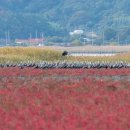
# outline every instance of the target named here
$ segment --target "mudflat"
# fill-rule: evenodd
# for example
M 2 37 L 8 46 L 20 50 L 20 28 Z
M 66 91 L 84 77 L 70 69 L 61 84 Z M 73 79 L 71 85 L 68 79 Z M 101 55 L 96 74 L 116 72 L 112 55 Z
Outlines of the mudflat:
M 85 45 L 87 46 L 82 46 L 70 47 L 56 46 L 45 46 L 42 48 L 51 49 L 63 51 L 66 50 L 67 51 L 76 52 L 74 51 L 81 52 L 130 52 L 130 45 L 128 46 L 95 46 Z

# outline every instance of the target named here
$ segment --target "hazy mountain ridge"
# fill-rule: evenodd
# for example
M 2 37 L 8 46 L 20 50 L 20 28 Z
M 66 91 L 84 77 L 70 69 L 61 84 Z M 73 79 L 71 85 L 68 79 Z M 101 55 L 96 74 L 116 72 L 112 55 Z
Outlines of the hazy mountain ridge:
M 118 27 L 129 26 L 130 19 L 129 14 L 130 16 L 130 1 L 126 0 L 118 1 L 120 0 L 108 0 L 110 1 L 102 0 L 49 0 L 27 0 L 29 1 L 23 0 L 1 0 L 0 3 L 0 13 L 1 17 L 0 22 L 0 37 L 4 37 L 3 30 L 4 32 L 8 30 L 15 32 L 14 34 L 13 32 L 14 37 L 26 37 L 29 32 L 34 32 L 35 30 L 42 31 L 43 31 L 45 35 L 49 36 L 50 35 L 58 35 L 62 36 L 66 35 L 69 30 L 76 28 L 82 28 L 86 27 L 91 28 L 97 28 L 97 27 L 101 28 L 106 27 L 104 28 L 111 27 L 117 29 Z M 24 33 L 21 33 L 23 29 L 24 29 Z M 5 21 L 6 18 L 6 23 Z

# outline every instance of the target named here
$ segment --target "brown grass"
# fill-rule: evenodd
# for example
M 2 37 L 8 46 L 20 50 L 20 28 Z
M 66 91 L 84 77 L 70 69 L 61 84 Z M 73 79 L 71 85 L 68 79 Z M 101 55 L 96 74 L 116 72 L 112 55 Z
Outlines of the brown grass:
M 7 47 L 3 48 L 0 48 L 0 62 L 13 61 L 13 62 L 28 61 L 33 61 L 37 62 L 42 60 L 49 61 L 59 60 L 61 57 L 61 52 L 59 51 L 54 50 L 50 49 L 39 48 L 29 47 Z
M 69 61 L 80 61 L 97 62 L 97 61 L 104 62 L 120 62 L 118 61 L 130 62 L 130 53 L 116 54 L 118 55 L 107 57 L 74 57 L 72 56 L 62 57 L 62 55 L 61 55 L 63 50 L 71 51 L 79 49 L 81 51 L 82 51 L 86 48 L 84 47 L 75 47 L 71 49 L 71 47 L 52 47 L 41 47 L 43 48 L 36 47 L 38 48 L 32 47 L 7 47 L 3 48 L 0 48 L 0 63 L 11 62 L 32 61 L 36 62 L 43 61 L 64 61 L 62 60 Z M 123 46 L 117 47 L 116 45 L 117 49 L 116 51 L 120 51 L 120 50 L 122 47 L 122 51 L 128 51 L 129 47 Z M 99 46 L 92 46 L 94 47 L 87 46 L 89 49 L 89 47 L 92 48 L 87 50 L 91 51 L 89 50 L 93 51 L 91 52 L 99 50 Z M 105 48 L 108 50 L 110 51 L 110 48 L 114 48 L 111 46 L 109 46 L 109 49 L 106 48 L 108 46 L 102 46 L 101 48 L 100 46 L 100 51 Z

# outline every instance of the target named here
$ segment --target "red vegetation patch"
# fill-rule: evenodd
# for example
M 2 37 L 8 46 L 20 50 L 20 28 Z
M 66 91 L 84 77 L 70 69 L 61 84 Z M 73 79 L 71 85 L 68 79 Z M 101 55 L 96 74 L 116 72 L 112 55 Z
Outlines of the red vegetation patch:
M 130 69 L 93 69 L 53 69 L 45 70 L 29 68 L 22 69 L 18 68 L 0 68 L 0 130 L 129 130 L 130 128 L 130 79 Z

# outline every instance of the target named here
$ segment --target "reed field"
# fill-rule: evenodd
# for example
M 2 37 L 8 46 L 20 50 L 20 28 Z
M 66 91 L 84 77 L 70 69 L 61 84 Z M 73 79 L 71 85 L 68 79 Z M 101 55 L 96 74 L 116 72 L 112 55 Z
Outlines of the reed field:
M 114 56 L 106 56 L 108 57 L 104 56 L 105 57 L 101 56 L 99 56 L 93 57 L 91 56 L 85 57 L 86 56 L 82 57 L 84 56 L 78 57 L 69 57 L 69 60 L 72 61 L 81 61 L 96 62 L 130 62 L 130 53 L 126 53 L 124 54 L 118 54 Z
M 103 62 L 119 62 L 121 61 L 126 62 L 130 62 L 130 54 L 129 52 L 121 54 L 118 54 L 114 56 L 110 56 L 106 57 L 107 56 L 102 57 L 98 56 L 94 57 L 90 56 L 82 56 L 78 57 L 70 56 L 64 56 L 63 58 L 62 54 L 63 50 L 56 49 L 52 48 L 46 48 L 48 47 L 43 48 L 25 47 L 3 47 L 5 48 L 0 48 L 0 63 L 5 63 L 10 62 L 14 63 L 25 62 L 31 61 L 32 62 L 49 61 L 47 62 L 59 61 L 78 62 L 76 61 L 87 62 L 98 62 L 96 61 Z
M 52 61 L 59 60 L 61 57 L 61 53 L 60 51 L 56 51 L 49 49 L 40 48 L 28 47 L 27 48 L 21 47 L 6 47 L 4 48 L 0 48 L 0 61 L 1 63 L 10 62 L 22 62 L 31 61 L 36 62 L 45 60 L 46 61 Z

